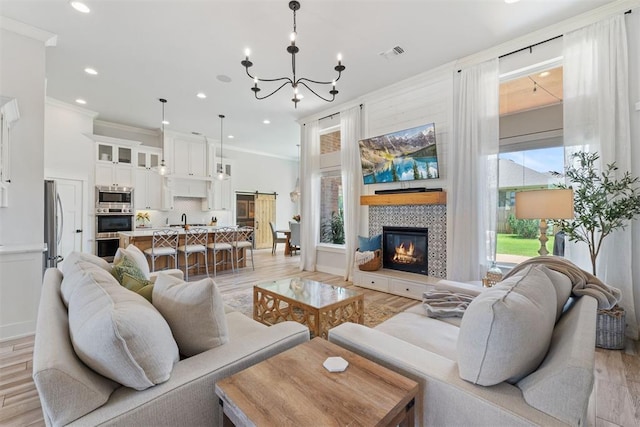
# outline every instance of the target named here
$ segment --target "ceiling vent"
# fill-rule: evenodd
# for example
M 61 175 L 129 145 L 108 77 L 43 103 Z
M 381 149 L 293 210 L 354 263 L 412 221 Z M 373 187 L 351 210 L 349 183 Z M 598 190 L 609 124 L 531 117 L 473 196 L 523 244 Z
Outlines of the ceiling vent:
M 399 46 L 396 46 L 386 51 L 380 52 L 379 55 L 387 59 L 388 60 L 392 59 L 404 53 L 405 52 L 403 48 Z

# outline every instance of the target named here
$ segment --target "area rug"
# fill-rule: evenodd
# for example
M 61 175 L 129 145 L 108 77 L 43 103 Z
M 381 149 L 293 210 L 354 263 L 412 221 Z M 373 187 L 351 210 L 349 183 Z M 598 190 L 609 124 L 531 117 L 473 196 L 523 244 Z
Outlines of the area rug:
M 368 301 L 366 294 L 364 305 L 365 309 L 364 316 L 364 326 L 373 327 L 381 323 L 401 311 L 401 310 L 372 301 Z M 248 289 L 237 291 L 222 295 L 224 302 L 235 310 L 251 318 L 253 317 L 253 289 Z

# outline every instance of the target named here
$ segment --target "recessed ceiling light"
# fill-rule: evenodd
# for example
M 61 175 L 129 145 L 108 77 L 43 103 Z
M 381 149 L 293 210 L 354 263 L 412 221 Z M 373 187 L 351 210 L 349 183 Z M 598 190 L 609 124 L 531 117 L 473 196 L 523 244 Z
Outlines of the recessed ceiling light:
M 169 125 L 170 123 L 169 121 L 165 120 L 164 119 L 161 123 L 165 125 Z
M 87 102 L 83 99 L 78 98 L 78 99 L 75 100 L 76 103 L 83 105 L 85 105 Z
M 550 72 L 549 71 L 545 71 L 541 73 L 540 72 L 539 76 L 544 78 L 545 77 L 549 76 L 550 74 Z
M 98 73 L 95 69 L 88 67 L 83 70 L 88 74 L 93 75 L 97 75 Z
M 205 93 L 199 92 L 196 96 L 201 99 L 203 99 L 207 98 L 207 95 Z
M 225 75 L 220 75 L 216 76 L 217 80 L 222 81 L 220 82 L 228 83 L 232 81 L 232 80 L 229 76 Z
M 270 124 L 271 123 L 270 120 L 267 119 L 262 122 L 265 124 Z
M 228 135 L 229 140 L 230 139 L 233 139 L 234 137 L 234 135 Z
M 79 1 L 74 0 L 70 1 L 71 6 L 76 10 L 82 13 L 88 13 L 90 12 L 90 8 L 84 3 L 80 1 Z
M 506 2 L 504 3 L 510 4 L 515 3 L 521 0 L 503 0 Z

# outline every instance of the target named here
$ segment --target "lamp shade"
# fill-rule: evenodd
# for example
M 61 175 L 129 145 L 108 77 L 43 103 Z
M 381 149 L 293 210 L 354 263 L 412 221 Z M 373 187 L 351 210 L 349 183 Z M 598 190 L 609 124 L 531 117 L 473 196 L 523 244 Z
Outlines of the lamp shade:
M 574 218 L 573 189 L 545 189 L 543 190 L 534 190 L 517 192 L 515 196 L 515 217 L 519 219 L 569 219 Z

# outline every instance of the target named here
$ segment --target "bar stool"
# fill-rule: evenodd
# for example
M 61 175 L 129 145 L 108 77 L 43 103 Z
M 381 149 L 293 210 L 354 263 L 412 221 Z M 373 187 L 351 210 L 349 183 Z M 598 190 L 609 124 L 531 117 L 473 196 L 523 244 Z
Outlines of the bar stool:
M 209 276 L 208 270 L 207 253 L 208 230 L 201 228 L 196 228 L 194 229 L 186 230 L 185 239 L 185 245 L 178 246 L 178 252 L 184 253 L 185 261 L 185 273 L 186 281 L 188 281 L 188 274 L 189 268 L 198 268 L 197 272 L 200 266 L 197 253 L 202 253 L 204 256 L 204 262 L 207 276 Z M 188 260 L 190 254 L 196 254 L 196 262 L 190 266 Z
M 213 241 L 206 246 L 213 252 L 214 278 L 217 274 L 217 265 L 231 263 L 232 272 L 234 272 L 233 251 L 233 245 L 235 233 L 235 229 L 228 227 L 224 227 L 217 229 L 213 232 Z M 223 253 L 222 259 L 218 262 L 217 257 L 218 251 Z M 228 261 L 225 256 L 224 252 L 229 252 Z
M 177 247 L 178 249 L 178 238 L 179 234 L 177 230 L 166 229 L 164 230 L 158 230 L 153 232 L 152 247 L 148 248 L 143 251 L 151 260 L 152 267 L 151 271 L 156 271 L 155 266 L 155 259 L 162 256 L 173 257 L 175 268 L 178 269 Z M 169 268 L 168 263 L 166 268 Z
M 240 262 L 247 258 L 247 250 L 249 250 L 251 256 L 252 270 L 255 270 L 254 266 L 253 253 L 254 228 L 249 226 L 245 226 L 237 229 L 235 234 L 236 236 L 233 246 L 235 251 L 236 267 L 238 267 Z M 240 257 L 241 248 L 244 250 L 244 255 Z

